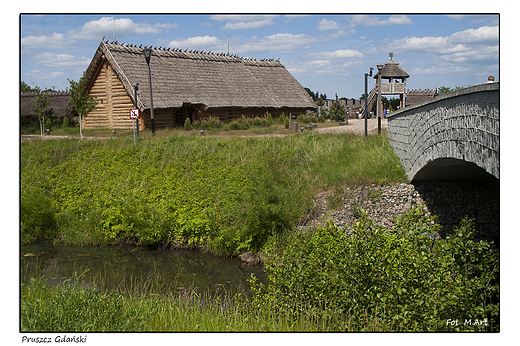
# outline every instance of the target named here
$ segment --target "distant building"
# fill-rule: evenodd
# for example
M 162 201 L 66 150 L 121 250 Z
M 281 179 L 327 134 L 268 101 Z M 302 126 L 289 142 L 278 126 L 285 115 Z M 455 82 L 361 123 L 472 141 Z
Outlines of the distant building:
M 437 96 L 437 90 L 435 89 L 426 89 L 424 90 L 409 90 L 407 91 L 406 100 L 406 106 L 411 106 L 428 100 L 436 96 Z
M 75 114 L 69 106 L 71 93 L 64 91 L 48 91 L 47 93 L 50 102 L 47 109 L 52 111 L 53 116 L 60 117 L 66 117 L 71 121 Z M 20 112 L 21 120 L 29 122 L 37 121 L 38 117 L 37 112 L 33 108 L 33 104 L 39 93 L 33 90 L 32 92 L 21 92 L 20 103 Z

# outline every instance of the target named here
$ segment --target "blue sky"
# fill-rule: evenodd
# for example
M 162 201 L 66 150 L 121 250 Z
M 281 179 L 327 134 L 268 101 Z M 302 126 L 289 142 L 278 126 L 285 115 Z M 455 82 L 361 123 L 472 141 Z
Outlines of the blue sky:
M 411 76 L 407 81 L 407 89 L 433 89 L 442 86 L 451 87 L 484 83 L 491 74 L 499 81 L 499 15 L 443 15 L 437 14 L 373 15 L 322 14 L 300 15 L 120 15 L 107 14 L 91 15 L 70 15 L 20 15 L 20 66 L 21 79 L 29 85 L 63 90 L 69 86 L 68 79 L 78 80 L 86 69 L 99 44 L 99 35 L 113 41 L 115 24 L 115 38 L 117 42 L 216 52 L 227 52 L 228 34 L 230 54 L 258 59 L 271 58 L 278 59 L 303 86 L 333 98 L 337 92 L 339 97 L 358 98 L 364 93 L 364 73 L 378 64 L 386 63 L 390 52 L 394 52 L 394 60 Z M 371 78 L 369 89 L 375 84 Z

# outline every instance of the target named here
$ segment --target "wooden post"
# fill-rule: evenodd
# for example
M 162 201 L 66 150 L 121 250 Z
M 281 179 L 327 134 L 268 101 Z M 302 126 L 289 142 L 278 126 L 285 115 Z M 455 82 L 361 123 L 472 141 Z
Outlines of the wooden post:
M 381 134 L 381 127 L 382 103 L 381 96 L 382 92 L 381 87 L 381 79 L 382 75 L 381 74 L 383 66 L 384 65 L 377 65 L 378 70 L 377 87 L 378 88 L 377 95 L 378 93 L 377 99 L 377 103 L 376 116 L 378 120 L 378 134 Z

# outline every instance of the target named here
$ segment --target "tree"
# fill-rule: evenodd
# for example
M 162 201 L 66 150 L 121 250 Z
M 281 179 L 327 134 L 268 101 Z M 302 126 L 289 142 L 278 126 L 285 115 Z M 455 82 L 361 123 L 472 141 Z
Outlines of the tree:
M 36 86 L 36 88 L 31 88 L 28 84 L 23 81 L 22 80 L 20 85 L 21 89 L 21 92 L 24 92 L 39 91 Z
M 43 130 L 45 123 L 45 116 L 47 112 L 47 108 L 50 102 L 47 92 L 48 91 L 41 92 L 39 88 L 37 87 L 38 94 L 37 97 L 33 103 L 32 107 L 35 112 L 37 112 L 40 126 L 41 137 L 43 137 Z
M 86 86 L 87 80 L 84 73 L 79 82 L 68 79 L 70 86 L 71 97 L 71 101 L 75 110 L 79 117 L 80 127 L 80 138 L 82 138 L 82 118 L 88 114 L 95 109 L 97 102 L 93 96 L 89 94 Z
M 319 94 L 319 92 L 314 93 L 314 92 L 309 89 L 310 88 L 305 87 L 304 89 L 306 90 L 315 103 L 319 106 L 323 106 L 325 103 L 326 98 L 326 94 Z
M 439 88 L 437 90 L 438 95 L 440 95 L 448 93 L 462 89 L 472 86 L 468 84 L 469 85 L 457 86 L 453 88 L 444 86 L 442 86 Z
M 329 109 L 329 112 L 324 111 L 322 114 L 326 119 L 335 120 L 336 120 L 337 117 L 340 121 L 345 121 L 346 117 L 346 113 L 345 106 L 342 104 L 338 102 L 334 101 Z

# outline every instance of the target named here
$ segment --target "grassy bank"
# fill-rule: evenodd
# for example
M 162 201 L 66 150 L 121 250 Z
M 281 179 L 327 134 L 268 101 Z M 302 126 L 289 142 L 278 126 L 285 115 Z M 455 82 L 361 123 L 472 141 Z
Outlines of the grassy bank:
M 42 239 L 54 239 L 65 244 L 110 244 L 125 241 L 156 245 L 181 244 L 206 247 L 216 253 L 234 254 L 245 251 L 261 249 L 268 239 L 290 229 L 311 207 L 313 193 L 321 189 L 328 189 L 336 186 L 375 182 L 379 183 L 406 181 L 405 175 L 385 136 L 371 136 L 367 139 L 349 134 L 300 134 L 286 137 L 208 137 L 175 135 L 164 138 L 144 138 L 134 147 L 132 138 L 115 138 L 99 141 L 82 141 L 75 139 L 22 142 L 21 147 L 21 226 L 22 244 Z
M 239 294 L 211 294 L 194 290 L 179 291 L 174 284 L 165 284 L 160 275 L 151 274 L 145 279 L 123 282 L 113 289 L 104 289 L 102 280 L 82 284 L 83 274 L 76 277 L 74 284 L 49 286 L 47 279 L 53 276 L 52 272 L 29 273 L 30 280 L 23 280 L 21 287 L 21 331 L 43 332 L 196 331 L 312 331 L 365 331 L 380 332 L 471 331 L 476 332 L 499 331 L 499 254 L 486 242 L 472 242 L 475 230 L 470 220 L 463 220 L 454 233 L 445 239 L 435 242 L 421 234 L 438 228 L 421 208 L 414 208 L 406 215 L 397 219 L 393 229 L 384 230 L 365 217 L 356 222 L 352 233 L 347 235 L 330 222 L 312 231 L 288 235 L 284 242 L 266 250 L 269 283 L 266 287 L 252 279 L 250 284 L 253 295 L 249 297 Z

